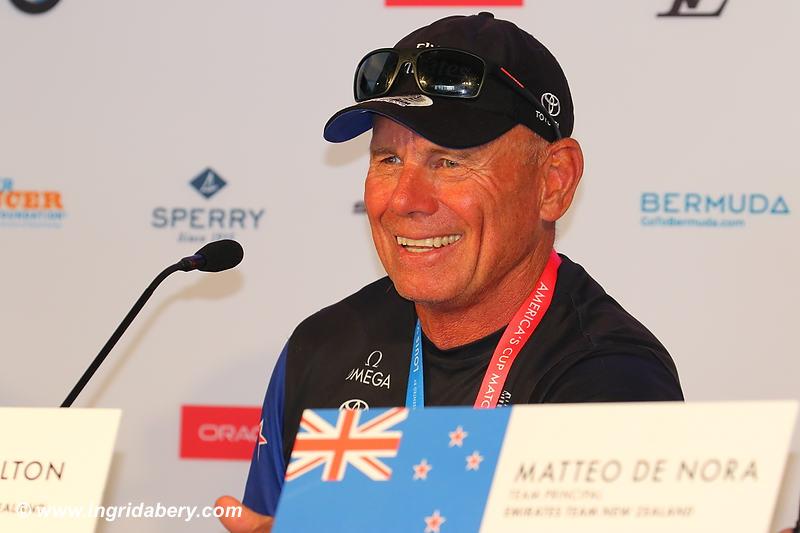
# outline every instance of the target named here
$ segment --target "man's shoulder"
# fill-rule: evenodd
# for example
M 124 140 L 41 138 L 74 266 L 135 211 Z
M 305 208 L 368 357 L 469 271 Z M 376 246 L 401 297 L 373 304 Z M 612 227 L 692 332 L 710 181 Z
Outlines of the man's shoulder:
M 594 280 L 582 266 L 562 256 L 553 308 L 550 340 L 556 348 L 547 351 L 558 356 L 548 362 L 548 370 L 542 384 L 551 392 L 568 384 L 570 390 L 574 389 L 585 395 L 591 388 L 589 384 L 602 385 L 600 392 L 589 394 L 585 399 L 569 401 L 592 401 L 598 399 L 606 389 L 609 397 L 620 398 L 624 396 L 613 391 L 627 390 L 635 384 L 645 391 L 633 390 L 628 395 L 632 398 L 646 398 L 645 392 L 656 383 L 668 390 L 650 399 L 678 398 L 681 392 L 677 370 L 668 351 L 652 332 L 627 311 Z M 570 394 L 560 394 L 564 399 L 575 396 Z
M 413 307 L 411 303 L 400 296 L 389 278 L 384 277 L 365 286 L 356 292 L 335 303 L 320 310 L 305 319 L 298 325 L 290 338 L 290 344 L 300 344 L 337 342 L 343 337 L 348 337 L 351 341 L 377 329 L 383 329 L 388 325 L 413 318 Z
M 559 308 L 558 313 L 576 330 L 581 340 L 589 347 L 598 349 L 604 346 L 620 345 L 635 348 L 645 346 L 667 353 L 665 349 L 652 332 L 622 306 L 617 300 L 607 293 L 601 285 L 590 276 L 582 266 L 563 256 L 563 262 L 559 274 L 555 300 Z

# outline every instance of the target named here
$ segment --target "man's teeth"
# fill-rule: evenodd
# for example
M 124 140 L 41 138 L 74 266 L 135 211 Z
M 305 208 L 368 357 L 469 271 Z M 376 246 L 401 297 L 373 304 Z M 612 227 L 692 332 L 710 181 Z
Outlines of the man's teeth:
M 454 243 L 460 239 L 462 235 L 449 235 L 445 236 L 440 236 L 421 239 L 413 239 L 400 236 L 396 236 L 397 243 L 410 251 L 427 251 L 432 248 L 440 248 Z

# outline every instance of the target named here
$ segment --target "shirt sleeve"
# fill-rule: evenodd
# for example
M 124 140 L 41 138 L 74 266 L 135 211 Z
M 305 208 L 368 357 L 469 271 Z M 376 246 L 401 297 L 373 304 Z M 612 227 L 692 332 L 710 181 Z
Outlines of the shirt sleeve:
M 285 376 L 287 345 L 280 354 L 269 383 L 262 409 L 259 435 L 251 462 L 243 499 L 244 504 L 258 513 L 274 516 L 283 484 L 286 467 L 283 451 L 283 435 Z
M 651 356 L 625 355 L 601 355 L 582 360 L 565 371 L 553 385 L 546 398 L 545 402 L 562 403 L 605 402 L 668 401 L 680 401 L 684 399 L 678 379 L 658 360 Z

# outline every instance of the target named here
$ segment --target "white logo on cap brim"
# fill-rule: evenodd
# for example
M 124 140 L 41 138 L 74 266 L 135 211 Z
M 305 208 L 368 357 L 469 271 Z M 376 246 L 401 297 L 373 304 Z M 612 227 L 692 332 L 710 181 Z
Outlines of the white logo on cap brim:
M 427 96 L 421 94 L 419 95 L 398 96 L 382 97 L 367 100 L 361 103 L 376 102 L 385 102 L 394 104 L 403 107 L 425 107 L 433 105 L 432 99 Z
M 549 115 L 552 117 L 558 116 L 561 110 L 560 103 L 559 99 L 553 94 L 548 92 L 543 94 L 541 98 L 541 103 L 543 107 L 547 110 Z

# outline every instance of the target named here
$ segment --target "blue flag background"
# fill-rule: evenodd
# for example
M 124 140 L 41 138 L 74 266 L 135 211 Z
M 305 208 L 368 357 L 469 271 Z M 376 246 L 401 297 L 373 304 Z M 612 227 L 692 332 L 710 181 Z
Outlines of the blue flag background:
M 477 410 L 468 407 L 443 409 L 431 408 L 410 412 L 408 418 L 389 429 L 403 431 L 397 457 L 380 459 L 393 470 L 389 481 L 374 481 L 349 464 L 342 482 L 321 482 L 322 465 L 286 483 L 279 503 L 274 532 L 321 531 L 338 532 L 365 531 L 414 532 L 437 531 L 425 521 L 437 511 L 444 520 L 438 530 L 442 532 L 478 531 L 507 426 L 510 410 Z M 341 412 L 335 410 L 314 411 L 334 425 Z M 415 479 L 415 465 L 420 465 L 424 459 L 431 468 L 423 478 Z M 361 425 L 387 410 L 375 409 L 362 413 Z M 459 427 L 464 431 L 460 446 L 450 433 L 456 434 Z M 468 468 L 468 456 L 479 457 L 483 460 L 472 459 L 473 469 Z

